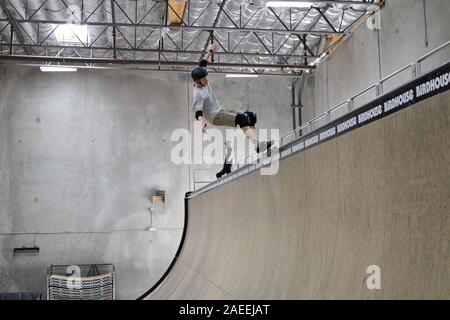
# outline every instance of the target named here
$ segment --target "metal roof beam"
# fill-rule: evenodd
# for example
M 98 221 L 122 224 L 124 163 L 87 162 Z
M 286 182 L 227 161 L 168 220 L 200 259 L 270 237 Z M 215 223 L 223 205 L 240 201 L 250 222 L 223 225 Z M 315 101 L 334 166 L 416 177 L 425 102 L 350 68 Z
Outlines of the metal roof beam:
M 36 54 L 33 50 L 25 45 L 25 41 L 23 36 L 21 32 L 20 31 L 20 24 L 16 22 L 14 18 L 6 6 L 5 2 L 4 1 L 0 1 L 0 6 L 7 17 L 7 19 L 0 19 L 4 22 L 7 22 L 11 24 L 12 28 L 12 30 L 14 30 L 19 41 L 23 46 L 27 54 L 31 55 L 32 54 Z M 33 41 L 31 38 L 30 39 Z
M 215 53 L 215 55 L 232 56 L 236 56 L 243 55 L 257 57 L 288 58 L 317 58 L 320 56 L 314 55 L 308 55 L 300 54 L 302 55 L 279 54 L 271 54 L 252 52 L 219 51 Z M 115 49 L 113 47 L 101 46 L 94 46 L 84 47 L 76 45 L 53 45 L 49 44 L 35 45 L 27 44 L 28 46 L 33 48 L 50 49 L 73 49 L 88 50 L 89 52 L 102 51 L 112 51 Z M 166 49 L 162 51 L 156 48 L 152 49 L 145 48 L 143 49 L 139 49 L 140 45 L 137 50 L 130 48 L 120 48 L 120 51 L 126 52 L 147 53 L 155 53 L 162 52 L 168 54 L 188 54 L 197 55 L 202 53 L 202 51 L 196 50 L 185 50 L 183 51 Z M 11 46 L 15 47 L 22 46 L 21 44 L 13 44 L 6 42 L 2 42 L 2 46 L 8 47 Z M 103 33 L 106 31 L 104 29 Z
M 226 4 L 226 0 L 222 0 L 224 1 L 219 6 L 219 10 L 216 16 L 213 24 L 212 27 L 214 27 L 216 26 L 218 22 L 222 12 L 224 11 L 226 13 L 224 10 L 225 4 Z M 204 52 L 205 52 L 208 46 L 209 41 L 210 43 L 210 39 L 209 37 L 204 46 L 203 51 Z M 200 55 L 200 59 L 202 58 L 203 54 L 203 53 Z M 232 20 L 233 24 L 235 23 Z M 230 17 L 227 18 L 231 19 Z
M 361 1 L 341 0 L 295 0 L 295 2 L 303 2 L 317 4 L 327 4 L 331 5 L 336 4 L 358 5 L 371 6 L 375 5 L 379 5 L 379 3 L 370 2 L 366 1 Z
M 90 58 L 68 57 L 37 56 L 22 55 L 0 55 L 0 61 L 4 60 L 21 61 L 62 63 L 70 65 L 71 64 L 81 63 L 110 64 L 135 65 L 162 65 L 169 66 L 188 67 L 197 66 L 198 62 L 168 61 L 148 60 L 106 59 Z M 214 63 L 214 67 L 221 68 L 255 68 L 284 69 L 289 68 L 299 70 L 312 69 L 316 68 L 313 66 L 304 66 L 300 67 L 295 65 L 275 64 L 254 64 L 232 63 L 219 63 Z
M 270 33 L 274 32 L 282 34 L 300 34 L 323 35 L 344 35 L 349 32 L 344 31 L 340 32 L 325 31 L 297 30 L 287 30 L 285 29 L 279 30 L 268 28 L 269 29 L 257 28 L 243 28 L 202 26 L 170 26 L 158 24 L 150 24 L 144 23 L 136 24 L 115 22 L 115 27 L 132 27 L 153 28 L 157 29 L 168 28 L 172 30 L 178 30 L 182 29 L 189 30 L 221 31 L 246 31 L 262 33 Z M 61 20 L 28 20 L 11 18 L 12 22 L 19 23 L 46 24 L 63 25 L 67 24 L 67 21 Z M 104 22 L 86 22 L 83 24 L 90 26 L 113 26 L 112 23 Z M 7 19 L 0 19 L 0 21 L 7 22 L 11 22 Z

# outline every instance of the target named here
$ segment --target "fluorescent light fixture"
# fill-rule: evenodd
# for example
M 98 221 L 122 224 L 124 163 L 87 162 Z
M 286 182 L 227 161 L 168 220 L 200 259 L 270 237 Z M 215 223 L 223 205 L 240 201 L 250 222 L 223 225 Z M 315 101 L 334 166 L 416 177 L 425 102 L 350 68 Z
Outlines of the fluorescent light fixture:
M 287 7 L 306 8 L 310 8 L 313 4 L 312 2 L 298 1 L 269 1 L 266 3 L 266 7 Z
M 311 65 L 315 66 L 317 64 L 321 61 L 321 58 L 318 58 L 312 62 Z
M 260 76 L 256 74 L 226 74 L 226 78 L 255 78 Z
M 59 42 L 70 43 L 77 43 L 81 45 L 81 42 L 85 43 L 89 43 L 90 39 L 87 25 L 67 24 L 63 25 L 59 25 L 56 27 L 55 34 L 56 38 Z
M 319 63 L 327 56 L 327 52 L 325 52 L 321 54 L 322 55 L 310 64 L 313 65 L 313 66 L 318 64 Z
M 41 66 L 40 68 L 42 72 L 76 72 L 77 70 L 77 68 L 73 67 L 55 66 Z

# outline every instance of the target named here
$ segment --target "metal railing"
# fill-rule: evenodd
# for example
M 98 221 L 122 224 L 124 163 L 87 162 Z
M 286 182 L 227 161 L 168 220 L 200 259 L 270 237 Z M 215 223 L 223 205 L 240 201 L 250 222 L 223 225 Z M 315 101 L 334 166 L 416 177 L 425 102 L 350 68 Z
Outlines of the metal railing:
M 193 185 L 194 189 L 193 190 L 195 191 L 215 181 L 216 177 L 215 176 L 216 172 L 221 171 L 216 166 L 212 168 L 195 168 L 195 166 L 194 165 L 193 174 Z M 197 173 L 203 173 L 203 177 L 199 178 Z
M 412 80 L 416 79 L 422 75 L 422 62 L 433 55 L 450 46 L 450 40 L 415 61 L 401 68 L 365 89 L 359 92 L 343 102 L 333 107 L 302 125 L 281 138 L 279 142 L 280 148 L 293 141 L 305 135 L 304 129 L 307 129 L 307 133 L 319 128 L 314 127 L 317 121 L 325 117 L 326 123 L 321 126 L 325 126 L 333 120 L 331 116 L 333 112 L 337 111 L 343 107 L 347 107 L 347 113 L 355 110 L 355 100 L 368 92 L 375 89 L 375 94 L 376 98 L 384 94 L 384 85 L 387 81 L 392 79 L 410 68 L 411 72 L 411 77 L 394 88 L 391 91 Z M 434 67 L 439 67 L 439 65 Z
M 338 104 L 312 119 L 306 122 L 299 127 L 280 138 L 277 142 L 280 149 L 290 143 L 317 129 L 324 127 L 333 121 L 334 121 L 333 114 L 338 111 L 344 110 L 344 112 L 339 115 L 342 116 L 357 109 L 363 105 L 355 107 L 355 101 L 359 98 L 372 91 L 375 95 L 375 99 L 389 92 L 384 92 L 386 82 L 395 78 L 406 71 L 410 69 L 410 77 L 388 91 L 393 91 L 406 83 L 419 77 L 422 75 L 422 63 L 430 57 L 450 46 L 450 40 L 440 46 L 412 62 L 399 69 L 366 88 L 366 89 L 360 91 L 345 101 Z M 262 156 L 256 154 L 252 154 L 240 162 L 236 163 L 236 169 L 239 169 L 249 164 L 254 164 L 259 162 Z M 448 62 L 447 60 L 445 63 L 433 65 L 432 69 L 437 68 Z M 317 127 L 320 120 L 326 122 Z M 194 178 L 194 191 L 196 191 L 196 184 Z

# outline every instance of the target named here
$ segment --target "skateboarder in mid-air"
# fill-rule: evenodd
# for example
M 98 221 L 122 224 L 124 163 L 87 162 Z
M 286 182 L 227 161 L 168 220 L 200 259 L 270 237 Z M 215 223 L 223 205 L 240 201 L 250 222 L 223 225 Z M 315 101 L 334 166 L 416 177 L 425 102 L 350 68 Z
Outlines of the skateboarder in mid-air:
M 206 68 L 208 63 L 212 55 L 218 48 L 218 43 L 213 43 L 210 50 L 200 62 L 198 67 L 194 68 L 191 73 L 194 83 L 193 101 L 192 108 L 196 119 L 202 123 L 202 131 L 206 133 L 207 122 L 216 126 L 236 127 L 238 126 L 243 130 L 244 134 L 253 144 L 257 153 L 269 151 L 274 144 L 274 141 L 263 142 L 259 142 L 257 138 L 255 126 L 257 121 L 257 117 L 255 113 L 248 111 L 242 113 L 234 111 L 222 109 L 216 96 L 209 84 L 208 79 L 208 72 Z

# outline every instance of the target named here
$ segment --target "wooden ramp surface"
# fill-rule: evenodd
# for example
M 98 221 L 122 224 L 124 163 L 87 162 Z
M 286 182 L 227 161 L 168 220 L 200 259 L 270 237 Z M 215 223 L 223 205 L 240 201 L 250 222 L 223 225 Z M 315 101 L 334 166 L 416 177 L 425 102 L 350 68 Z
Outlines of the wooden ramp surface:
M 278 175 L 262 176 L 256 172 L 189 200 L 189 221 L 184 246 L 178 260 L 168 276 L 147 299 L 416 299 L 420 298 L 450 299 L 450 90 L 394 114 L 282 161 Z M 371 264 L 381 267 L 381 290 L 369 290 L 366 285 L 367 269 Z

